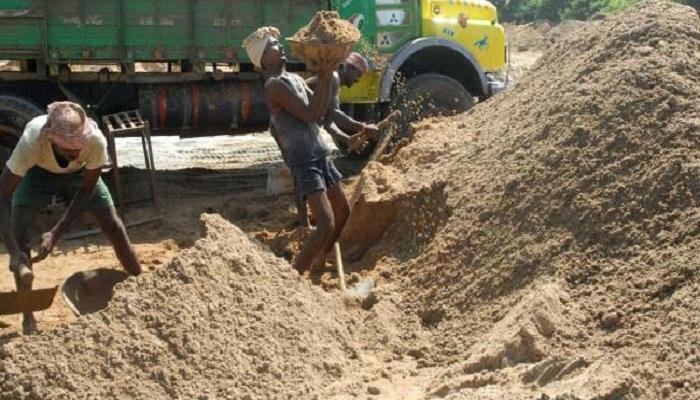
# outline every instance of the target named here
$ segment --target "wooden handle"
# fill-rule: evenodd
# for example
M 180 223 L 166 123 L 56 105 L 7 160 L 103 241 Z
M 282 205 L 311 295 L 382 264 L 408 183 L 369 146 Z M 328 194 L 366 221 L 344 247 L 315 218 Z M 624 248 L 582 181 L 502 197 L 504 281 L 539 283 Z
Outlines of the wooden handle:
M 344 273 L 344 268 L 342 260 L 342 255 L 339 243 L 335 241 L 334 246 L 334 251 L 340 287 L 343 293 L 347 292 Z
M 395 123 L 397 119 L 401 116 L 401 112 L 399 110 L 395 110 L 388 116 L 377 124 L 377 129 L 382 130 L 388 128 L 390 124 Z
M 396 121 L 401 115 L 400 110 L 396 110 L 376 125 L 381 132 L 380 137 L 368 161 L 375 161 L 381 155 L 393 136 L 396 132 Z M 342 260 L 342 255 L 339 243 L 335 241 L 334 246 L 334 250 L 340 286 L 343 293 L 347 294 L 344 272 L 344 268 Z M 350 201 L 350 215 L 360 195 L 365 184 L 365 175 L 362 174 L 352 194 Z

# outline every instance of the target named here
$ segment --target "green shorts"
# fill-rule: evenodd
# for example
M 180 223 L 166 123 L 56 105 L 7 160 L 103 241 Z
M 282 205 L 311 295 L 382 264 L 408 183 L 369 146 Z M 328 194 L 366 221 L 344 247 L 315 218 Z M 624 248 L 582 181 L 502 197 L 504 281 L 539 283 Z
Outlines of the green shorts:
M 27 172 L 26 176 L 22 179 L 14 193 L 12 200 L 12 206 L 22 206 L 39 209 L 45 208 L 49 203 L 52 196 L 56 195 L 69 202 L 71 201 L 81 186 L 83 175 L 82 171 L 71 174 L 53 174 L 39 167 L 33 167 Z M 88 210 L 94 210 L 107 208 L 115 206 L 108 188 L 100 176 L 96 183 L 93 194 L 86 208 Z

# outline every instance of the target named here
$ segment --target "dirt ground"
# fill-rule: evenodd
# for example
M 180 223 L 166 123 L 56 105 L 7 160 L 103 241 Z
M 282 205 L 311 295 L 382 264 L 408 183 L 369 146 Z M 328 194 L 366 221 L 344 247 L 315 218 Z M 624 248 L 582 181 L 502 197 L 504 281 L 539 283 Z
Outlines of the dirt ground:
M 126 222 L 136 222 L 159 215 L 161 220 L 127 229 L 145 272 L 150 272 L 165 264 L 183 248 L 191 246 L 202 234 L 199 221 L 201 213 L 218 213 L 228 220 L 270 245 L 278 256 L 290 258 L 299 249 L 296 241 L 306 232 L 298 228 L 293 198 L 289 195 L 269 196 L 266 191 L 267 167 L 279 161 L 279 154 L 270 150 L 270 142 L 275 143 L 266 133 L 234 137 L 216 137 L 193 140 L 178 140 L 174 138 L 155 138 L 156 165 L 176 169 L 159 171 L 157 177 L 160 212 L 147 202 L 127 210 Z M 34 288 L 47 288 L 61 285 L 66 278 L 79 271 L 102 268 L 121 268 L 106 238 L 98 233 L 84 238 L 62 240 L 48 259 L 34 266 L 36 273 Z M 75 316 L 58 294 L 51 308 L 36 314 L 40 329 L 46 330 L 75 320 Z M 127 186 L 127 197 L 147 189 L 147 177 L 143 170 L 128 168 L 123 172 L 130 182 L 131 192 Z M 0 316 L 0 342 L 15 337 L 20 328 L 20 316 Z M 124 141 L 119 155 L 129 166 L 141 163 L 140 144 Z M 41 232 L 51 226 L 63 209 L 61 204 L 49 208 L 35 228 L 37 239 Z M 342 170 L 350 177 L 362 165 L 363 161 L 351 159 L 337 162 Z M 0 291 L 14 291 L 14 279 L 6 267 L 0 275 Z M 71 233 L 94 230 L 94 224 L 85 215 Z M 0 265 L 7 265 L 9 259 L 4 247 L 0 243 Z M 349 177 L 345 186 L 350 189 L 355 178 Z M 328 287 L 337 287 L 337 283 L 327 283 Z M 315 278 L 320 282 L 324 273 Z M 332 274 L 326 270 L 326 279 Z M 348 264 L 349 272 L 353 264 Z
M 361 172 L 366 183 L 342 240 L 351 282 L 370 274 L 376 286 L 368 298 L 343 297 L 331 268 L 300 278 L 289 263 L 305 233 L 297 228 L 290 196 L 268 197 L 264 191 L 264 163 L 213 170 L 192 168 L 158 172 L 165 218 L 159 223 L 130 230 L 149 272 L 120 283 L 108 309 L 60 325 L 60 303 L 39 318 L 40 336 L 15 337 L 16 320 L 8 319 L 0 347 L 0 396 L 9 399 L 59 398 L 344 399 L 546 399 L 567 400 L 696 399 L 700 396 L 699 310 L 700 188 L 700 19 L 692 8 L 654 0 L 640 3 L 627 12 L 583 27 L 552 44 L 516 86 L 462 115 L 417 123 L 411 141 Z M 59 245 L 61 265 L 81 256 L 86 268 L 115 265 L 99 238 Z M 142 193 L 146 180 L 142 170 L 126 169 L 132 193 Z M 347 176 L 354 176 L 360 166 L 343 160 L 338 163 Z M 37 266 L 40 283 L 51 270 Z M 135 221 L 149 211 L 138 208 L 133 215 Z M 343 183 L 349 193 L 359 178 Z
M 191 245 L 200 235 L 198 228 L 187 229 L 182 227 L 196 227 L 201 212 L 221 212 L 232 222 L 271 245 L 278 255 L 289 257 L 296 248 L 289 243 L 301 235 L 294 225 L 296 211 L 289 195 L 276 199 L 267 195 L 264 188 L 268 166 L 281 160 L 276 144 L 267 132 L 255 134 L 184 139 L 176 137 L 153 137 L 155 164 L 160 171 L 158 192 L 166 208 L 163 221 L 129 229 L 130 236 L 145 270 L 150 271 L 168 262 L 181 248 Z M 35 266 L 36 273 L 35 288 L 46 288 L 61 285 L 66 278 L 79 271 L 104 267 L 120 268 L 109 243 L 100 233 L 86 238 L 62 241 L 54 251 L 53 256 Z M 541 57 L 545 38 L 520 33 L 511 37 L 514 42 L 511 68 L 513 81 L 518 82 Z M 72 321 L 76 318 L 58 294 L 51 308 L 36 314 L 39 325 L 45 329 Z M 143 168 L 140 138 L 135 138 L 118 139 L 118 156 L 122 166 Z M 16 316 L 0 316 L 0 337 L 13 338 L 19 329 L 20 318 Z M 0 274 L 0 291 L 14 291 L 14 280 L 8 271 Z M 138 175 L 133 191 L 138 192 L 146 188 L 144 175 L 138 170 L 133 172 Z M 357 160 L 346 161 L 348 173 L 354 172 L 362 165 Z M 148 216 L 153 210 L 149 207 L 130 211 L 135 216 Z M 9 257 L 0 242 L 0 265 L 7 265 Z M 48 228 L 55 217 L 46 216 L 41 227 Z M 362 271 L 362 264 L 346 266 L 351 271 Z M 508 28 L 529 33 L 530 28 Z M 326 287 L 335 288 L 336 282 L 326 282 Z M 353 188 L 351 178 L 347 188 Z M 83 228 L 95 228 L 88 223 Z M 517 46 L 522 41 L 528 46 Z M 0 63 L 1 70 L 7 63 Z

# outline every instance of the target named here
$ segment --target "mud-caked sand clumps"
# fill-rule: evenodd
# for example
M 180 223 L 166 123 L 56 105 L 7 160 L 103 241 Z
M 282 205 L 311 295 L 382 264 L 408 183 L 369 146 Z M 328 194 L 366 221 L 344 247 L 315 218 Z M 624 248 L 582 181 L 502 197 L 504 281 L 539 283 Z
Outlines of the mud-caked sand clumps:
M 420 122 L 413 143 L 397 152 L 386 173 L 398 177 L 384 190 L 386 196 L 367 196 L 361 207 L 382 207 L 411 182 L 421 187 L 437 187 L 444 195 L 435 204 L 449 217 L 409 261 L 398 243 L 416 232 L 396 219 L 385 229 L 383 239 L 367 253 L 399 265 L 397 275 L 404 276 L 405 301 L 434 333 L 434 346 L 422 356 L 426 365 L 462 364 L 447 375 L 454 381 L 436 394 L 453 398 L 507 398 L 530 390 L 530 396 L 571 394 L 584 398 L 694 398 L 700 396 L 700 365 L 698 325 L 700 222 L 700 39 L 698 13 L 691 8 L 664 2 L 645 2 L 625 13 L 585 27 L 555 43 L 518 87 L 474 108 L 467 115 Z M 558 327 L 551 336 L 542 336 L 529 317 L 504 325 L 514 307 L 528 307 L 541 293 L 541 284 L 555 284 L 563 299 Z M 413 214 L 397 207 L 395 215 Z M 505 334 L 503 346 L 494 342 Z M 433 192 L 424 198 L 439 199 Z M 605 379 L 597 375 L 613 371 Z
M 0 352 L 0 397 L 4 399 L 37 398 L 234 398 L 238 399 L 305 398 L 327 386 L 323 382 L 338 379 L 350 365 L 345 361 L 352 346 L 348 327 L 353 326 L 353 317 L 343 312 L 344 307 L 339 299 L 300 279 L 290 266 L 250 239 L 240 230 L 216 215 L 202 215 L 207 235 L 163 268 L 119 285 L 110 306 L 104 311 L 81 318 L 74 324 L 34 337 L 19 339 L 3 346 Z
M 341 19 L 338 13 L 334 11 L 318 11 L 309 24 L 301 28 L 291 39 L 305 44 L 316 45 L 320 44 L 327 45 L 345 45 L 357 42 L 360 38 L 360 33 L 358 29 L 348 21 Z
M 219 217 L 204 215 L 207 236 L 158 271 L 119 284 L 110 307 L 58 330 L 12 341 L 0 347 L 0 398 L 117 398 L 352 399 L 695 399 L 700 397 L 700 262 L 700 21 L 695 9 L 663 1 L 645 1 L 626 12 L 583 27 L 554 43 L 519 85 L 457 117 L 419 122 L 412 142 L 364 171 L 367 180 L 342 242 L 357 265 L 378 270 L 372 304 L 352 309 L 337 292 L 326 293 L 308 280 L 298 277 L 287 263 Z M 360 234 L 364 225 L 371 240 Z

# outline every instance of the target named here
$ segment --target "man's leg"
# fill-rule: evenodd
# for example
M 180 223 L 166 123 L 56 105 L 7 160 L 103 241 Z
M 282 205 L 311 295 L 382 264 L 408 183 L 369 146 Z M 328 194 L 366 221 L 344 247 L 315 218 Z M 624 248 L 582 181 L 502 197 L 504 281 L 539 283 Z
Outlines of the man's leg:
M 335 229 L 330 243 L 327 249 L 327 252 L 331 250 L 335 242 L 338 241 L 350 214 L 350 207 L 347 199 L 340 185 L 338 184 L 330 187 L 327 191 L 327 195 L 333 210 L 335 221 Z
M 335 223 L 333 209 L 325 191 L 319 191 L 307 197 L 307 203 L 316 221 L 316 228 L 309 238 L 306 245 L 301 251 L 293 267 L 301 273 L 310 268 L 317 257 L 324 252 L 329 243 L 335 229 Z
M 117 213 L 115 207 L 111 206 L 110 207 L 91 209 L 89 211 L 95 219 L 97 223 L 112 245 L 118 259 L 127 272 L 133 275 L 139 275 L 142 271 L 141 266 L 131 244 L 123 223 Z
M 295 200 L 298 216 L 298 222 L 301 227 L 307 228 L 310 226 L 306 201 L 303 198 L 299 193 L 296 187 L 296 183 L 295 181 L 294 190 L 294 194 Z
M 30 231 L 36 220 L 39 210 L 30 207 L 22 206 L 16 206 L 12 208 L 12 225 L 15 237 L 20 248 L 27 256 L 29 260 L 27 267 L 31 270 L 32 268 L 31 262 Z M 23 334 L 28 335 L 36 333 L 37 327 L 36 321 L 31 311 L 23 314 L 22 326 Z M 19 271 L 13 271 L 14 278 L 16 283 L 17 291 L 28 291 L 32 289 L 32 279 L 24 280 L 20 278 Z
M 328 189 L 326 193 L 332 208 L 335 222 L 335 228 L 332 233 L 330 240 L 327 244 L 323 252 L 319 253 L 314 262 L 314 268 L 323 268 L 326 262 L 327 255 L 331 252 L 336 241 L 338 241 L 350 214 L 350 209 L 348 201 L 340 185 L 336 184 Z

